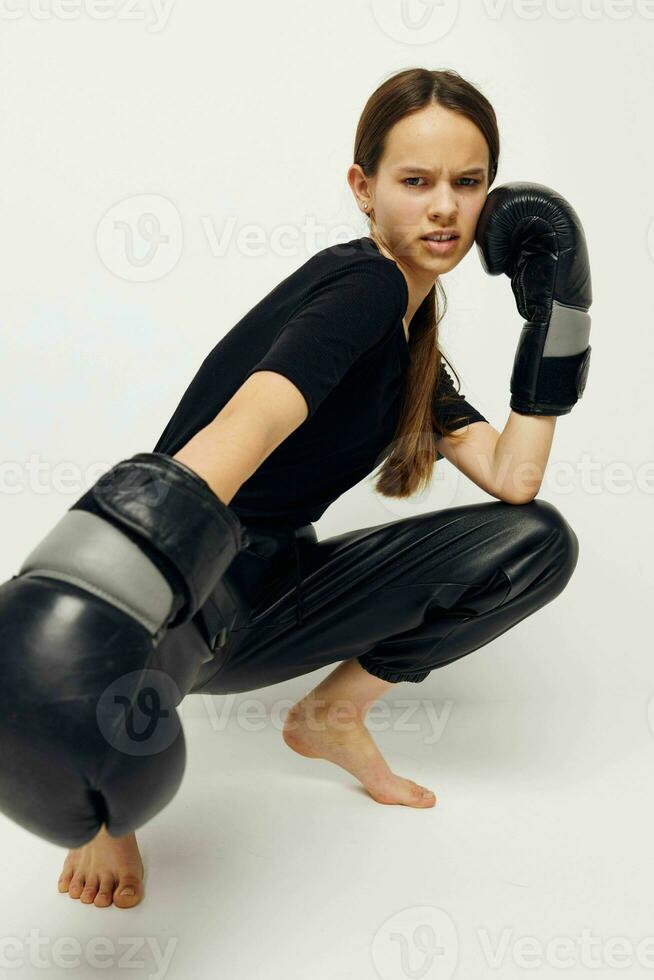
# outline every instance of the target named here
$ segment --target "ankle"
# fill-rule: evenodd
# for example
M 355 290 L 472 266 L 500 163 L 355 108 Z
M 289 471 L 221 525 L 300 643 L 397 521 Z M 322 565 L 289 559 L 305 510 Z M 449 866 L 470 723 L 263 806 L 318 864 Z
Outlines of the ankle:
M 297 716 L 301 716 L 303 723 L 312 731 L 324 733 L 329 732 L 337 732 L 343 734 L 355 733 L 365 729 L 363 715 L 359 707 L 349 699 L 344 698 L 330 699 L 308 696 L 295 706 Z

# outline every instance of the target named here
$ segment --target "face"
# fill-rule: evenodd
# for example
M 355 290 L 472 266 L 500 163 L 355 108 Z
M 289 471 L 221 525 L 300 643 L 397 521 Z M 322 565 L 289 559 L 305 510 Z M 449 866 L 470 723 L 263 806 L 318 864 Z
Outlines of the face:
M 361 204 L 368 202 L 367 214 L 373 214 L 372 237 L 387 247 L 399 261 L 419 278 L 435 278 L 456 266 L 473 245 L 477 222 L 488 193 L 489 150 L 484 136 L 474 123 L 461 114 L 437 105 L 431 105 L 400 120 L 388 133 L 386 149 L 376 177 L 368 180 L 356 164 L 351 167 L 347 177 Z M 447 246 L 430 246 L 422 237 L 445 229 L 454 231 L 460 236 Z

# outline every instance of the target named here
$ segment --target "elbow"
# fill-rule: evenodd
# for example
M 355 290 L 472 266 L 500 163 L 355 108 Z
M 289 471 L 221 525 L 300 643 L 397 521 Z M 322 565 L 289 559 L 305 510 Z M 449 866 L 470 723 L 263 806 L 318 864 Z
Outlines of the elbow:
M 519 505 L 529 503 L 534 500 L 540 489 L 541 484 L 536 485 L 532 480 L 528 482 L 515 480 L 511 481 L 504 480 L 501 485 L 495 484 L 492 491 L 494 496 L 507 503 Z
M 534 500 L 537 495 L 538 491 L 522 494 L 502 492 L 497 494 L 498 499 L 511 504 L 520 505 L 529 503 Z
M 536 476 L 532 473 L 527 474 L 518 470 L 509 473 L 504 473 L 501 480 L 496 478 L 492 482 L 492 494 L 504 502 L 519 505 L 530 503 L 535 499 L 540 490 L 542 483 L 542 471 Z

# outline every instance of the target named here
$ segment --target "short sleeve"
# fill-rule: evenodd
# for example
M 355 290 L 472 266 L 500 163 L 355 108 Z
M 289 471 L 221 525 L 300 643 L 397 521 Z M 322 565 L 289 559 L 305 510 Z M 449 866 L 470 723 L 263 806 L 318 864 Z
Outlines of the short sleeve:
M 309 418 L 361 356 L 385 338 L 394 327 L 400 323 L 406 307 L 406 285 L 399 267 L 373 262 L 352 264 L 324 278 L 312 290 L 306 301 L 286 322 L 263 358 L 250 369 L 244 381 L 257 371 L 267 370 L 280 373 L 293 382 L 303 394 L 307 403 Z
M 483 421 L 489 421 L 474 406 L 467 401 L 462 393 L 457 392 L 452 377 L 442 361 L 439 378 L 434 395 L 433 403 L 433 413 L 439 422 L 446 424 L 460 416 L 465 417 L 457 423 L 452 431 L 456 430 L 474 422 Z M 446 395 L 449 399 L 445 402 L 440 400 Z M 437 453 L 437 459 L 443 458 L 441 453 Z

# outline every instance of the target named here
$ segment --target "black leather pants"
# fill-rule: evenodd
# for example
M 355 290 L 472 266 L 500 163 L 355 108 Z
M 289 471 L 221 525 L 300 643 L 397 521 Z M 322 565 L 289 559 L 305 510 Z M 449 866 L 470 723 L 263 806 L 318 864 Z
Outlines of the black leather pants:
M 297 529 L 284 525 L 246 523 L 250 545 L 236 557 L 205 606 L 192 621 L 167 632 L 159 648 L 161 667 L 169 662 L 183 694 L 243 692 L 270 685 L 355 657 L 369 673 L 393 682 L 424 680 L 430 672 L 478 649 L 555 598 L 570 580 L 578 558 L 578 537 L 555 506 L 537 498 L 526 505 L 513 505 L 500 501 L 457 506 L 347 532 L 319 541 L 312 523 Z

